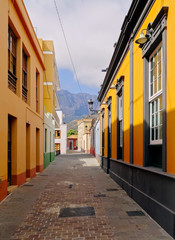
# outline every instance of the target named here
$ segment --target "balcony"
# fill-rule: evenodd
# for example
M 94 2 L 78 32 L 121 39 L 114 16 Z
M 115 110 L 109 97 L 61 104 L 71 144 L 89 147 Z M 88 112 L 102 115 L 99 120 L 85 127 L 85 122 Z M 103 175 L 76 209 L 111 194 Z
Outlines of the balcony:
M 8 88 L 13 92 L 16 94 L 16 84 L 17 80 L 16 76 L 11 73 L 12 72 L 8 71 Z

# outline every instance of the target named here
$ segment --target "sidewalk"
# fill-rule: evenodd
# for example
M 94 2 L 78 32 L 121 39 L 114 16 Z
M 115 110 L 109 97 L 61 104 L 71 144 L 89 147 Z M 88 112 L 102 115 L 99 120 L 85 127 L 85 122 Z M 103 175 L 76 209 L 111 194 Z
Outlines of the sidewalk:
M 81 154 L 70 154 L 68 155 L 60 155 L 50 165 L 47 169 L 29 182 L 19 188 L 6 198 L 0 205 L 0 240 L 4 240 L 8 239 L 15 240 L 81 240 L 147 240 L 168 240 L 173 239 L 159 226 L 130 198 L 127 195 L 98 165 L 96 160 L 91 155 Z

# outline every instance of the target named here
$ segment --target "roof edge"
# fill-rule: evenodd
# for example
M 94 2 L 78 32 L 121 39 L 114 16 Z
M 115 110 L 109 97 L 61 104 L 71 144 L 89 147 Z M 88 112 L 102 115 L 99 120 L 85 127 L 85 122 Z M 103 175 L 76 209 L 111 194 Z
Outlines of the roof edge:
M 114 76 L 114 73 L 116 73 L 116 67 L 122 63 L 120 62 L 123 57 L 123 53 L 127 51 L 129 44 L 128 44 L 131 40 L 133 38 L 133 34 L 135 34 L 137 29 L 138 29 L 137 25 L 140 25 L 143 18 L 142 15 L 144 11 L 147 12 L 150 7 L 155 0 L 133 0 L 133 1 L 125 18 L 121 28 L 121 32 L 118 39 L 113 55 L 110 62 L 108 70 L 106 74 L 101 88 L 98 96 L 97 99 L 99 102 L 103 101 L 104 96 L 107 91 L 108 91 L 111 80 Z M 134 29 L 135 31 L 134 33 L 133 33 Z

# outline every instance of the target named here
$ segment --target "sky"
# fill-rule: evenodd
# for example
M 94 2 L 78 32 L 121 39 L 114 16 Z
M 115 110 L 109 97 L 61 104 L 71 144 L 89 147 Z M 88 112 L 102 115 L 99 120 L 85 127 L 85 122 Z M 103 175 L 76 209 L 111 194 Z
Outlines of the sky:
M 131 4 L 132 0 L 61 0 L 24 0 L 25 5 L 37 35 L 37 37 L 46 40 L 54 40 L 54 45 L 57 65 L 61 88 L 69 91 L 73 93 L 84 92 L 98 95 L 98 92 L 106 74 L 100 70 L 106 69 L 109 65 L 114 49 L 114 43 L 117 42 L 122 24 Z M 63 35 L 62 30 L 55 6 L 56 3 L 70 52 L 77 76 L 76 78 L 71 62 Z M 76 82 L 78 77 L 79 84 Z

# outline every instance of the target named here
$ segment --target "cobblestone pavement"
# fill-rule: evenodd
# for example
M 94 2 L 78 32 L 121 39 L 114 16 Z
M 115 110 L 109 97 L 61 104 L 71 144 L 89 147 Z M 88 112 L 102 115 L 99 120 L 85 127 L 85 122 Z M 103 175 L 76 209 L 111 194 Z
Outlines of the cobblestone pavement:
M 15 240 L 87 240 L 93 239 L 104 240 L 166 240 L 173 239 L 143 211 L 136 202 L 129 198 L 127 194 L 99 167 L 96 160 L 91 155 L 79 154 L 70 154 L 56 157 L 55 161 L 51 163 L 47 169 L 29 182 L 19 188 L 6 198 L 0 205 L 0 240 L 4 240 L 8 239 Z M 139 216 L 128 216 L 128 211 L 141 211 Z

